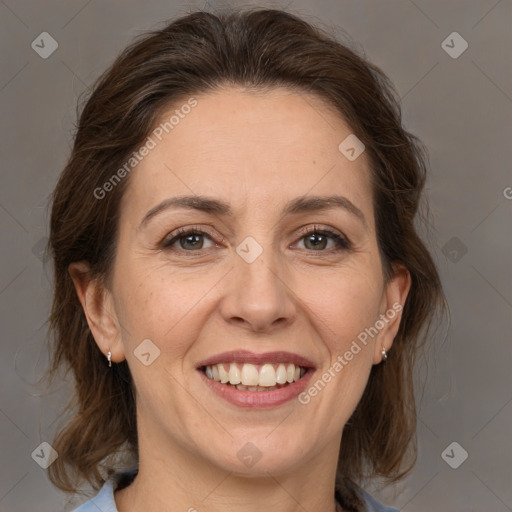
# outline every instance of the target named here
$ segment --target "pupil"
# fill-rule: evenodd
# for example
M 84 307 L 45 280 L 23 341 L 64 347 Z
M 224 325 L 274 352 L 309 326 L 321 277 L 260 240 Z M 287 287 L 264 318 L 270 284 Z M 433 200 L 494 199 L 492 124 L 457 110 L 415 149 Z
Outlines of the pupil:
M 317 247 L 321 245 L 322 248 L 325 248 L 325 244 L 326 240 L 324 236 L 314 233 L 308 237 L 309 242 L 312 242 L 313 247 Z M 316 242 L 314 241 L 312 240 L 316 240 Z
M 192 248 L 196 248 L 197 247 L 201 248 L 202 244 L 197 239 L 202 235 L 194 234 L 190 234 L 185 237 L 185 245 L 189 243 L 190 243 Z M 181 243 L 183 249 L 184 248 L 185 248 L 183 243 Z M 195 243 L 194 241 L 195 238 Z

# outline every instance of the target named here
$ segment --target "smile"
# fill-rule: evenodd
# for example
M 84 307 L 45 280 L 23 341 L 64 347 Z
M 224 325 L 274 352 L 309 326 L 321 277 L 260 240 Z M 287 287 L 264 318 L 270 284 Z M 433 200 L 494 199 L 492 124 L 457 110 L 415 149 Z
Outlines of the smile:
M 209 379 L 235 387 L 239 390 L 253 392 L 269 391 L 281 388 L 299 380 L 307 372 L 306 368 L 290 363 L 266 363 L 259 365 L 248 363 L 220 363 L 205 366 L 203 371 Z
M 233 405 L 244 408 L 268 408 L 275 407 L 297 398 L 300 393 L 306 388 L 312 376 L 316 371 L 316 366 L 314 362 L 305 356 L 295 353 L 286 351 L 280 351 L 257 353 L 245 350 L 235 350 L 214 355 L 197 363 L 196 368 L 201 379 L 216 396 Z

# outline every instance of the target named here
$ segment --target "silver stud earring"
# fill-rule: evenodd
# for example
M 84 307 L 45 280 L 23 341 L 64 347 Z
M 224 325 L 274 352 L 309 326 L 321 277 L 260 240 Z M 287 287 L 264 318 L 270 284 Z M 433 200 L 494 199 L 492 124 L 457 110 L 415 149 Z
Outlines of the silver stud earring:
M 111 355 L 112 355 L 110 350 L 109 349 L 107 357 L 109 365 L 110 368 L 111 366 Z
M 387 355 L 386 349 L 384 347 L 383 345 L 381 353 L 382 355 L 382 361 L 386 361 L 388 356 Z

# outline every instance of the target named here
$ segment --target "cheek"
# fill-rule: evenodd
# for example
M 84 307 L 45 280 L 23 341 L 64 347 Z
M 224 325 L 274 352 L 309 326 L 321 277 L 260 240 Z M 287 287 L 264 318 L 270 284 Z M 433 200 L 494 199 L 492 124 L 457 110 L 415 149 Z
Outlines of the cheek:
M 198 272 L 185 272 L 181 269 L 170 269 L 168 265 L 141 265 L 133 265 L 126 273 L 125 278 L 117 287 L 119 299 L 117 308 L 123 327 L 123 342 L 133 349 L 143 340 L 149 337 L 161 350 L 165 347 L 165 351 L 175 354 L 185 349 L 197 335 L 201 324 L 197 319 L 197 314 L 204 309 L 205 298 L 218 281 L 210 274 Z
M 301 296 L 307 307 L 319 321 L 316 323 L 323 334 L 323 339 L 333 348 L 343 349 L 345 345 L 355 339 L 360 332 L 374 323 L 378 317 L 382 294 L 382 284 L 379 273 L 370 266 L 362 266 L 350 265 L 338 270 L 334 270 L 322 276 L 308 277 L 303 279 Z

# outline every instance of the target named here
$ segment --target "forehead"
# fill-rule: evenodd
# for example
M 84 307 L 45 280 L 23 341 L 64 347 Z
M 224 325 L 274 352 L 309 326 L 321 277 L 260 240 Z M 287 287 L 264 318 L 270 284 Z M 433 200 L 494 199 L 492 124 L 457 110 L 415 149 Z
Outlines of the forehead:
M 361 154 L 354 162 L 349 160 L 339 151 L 339 145 L 353 132 L 340 114 L 315 95 L 279 88 L 268 91 L 248 92 L 238 88 L 230 88 L 193 96 L 193 102 L 184 99 L 163 111 L 150 134 L 152 148 L 131 173 L 129 185 L 125 195 L 130 204 L 130 211 L 138 213 L 169 197 L 185 194 L 203 194 L 220 197 L 237 207 L 264 207 L 286 202 L 298 196 L 340 193 L 357 203 L 371 218 L 370 179 L 366 153 Z

